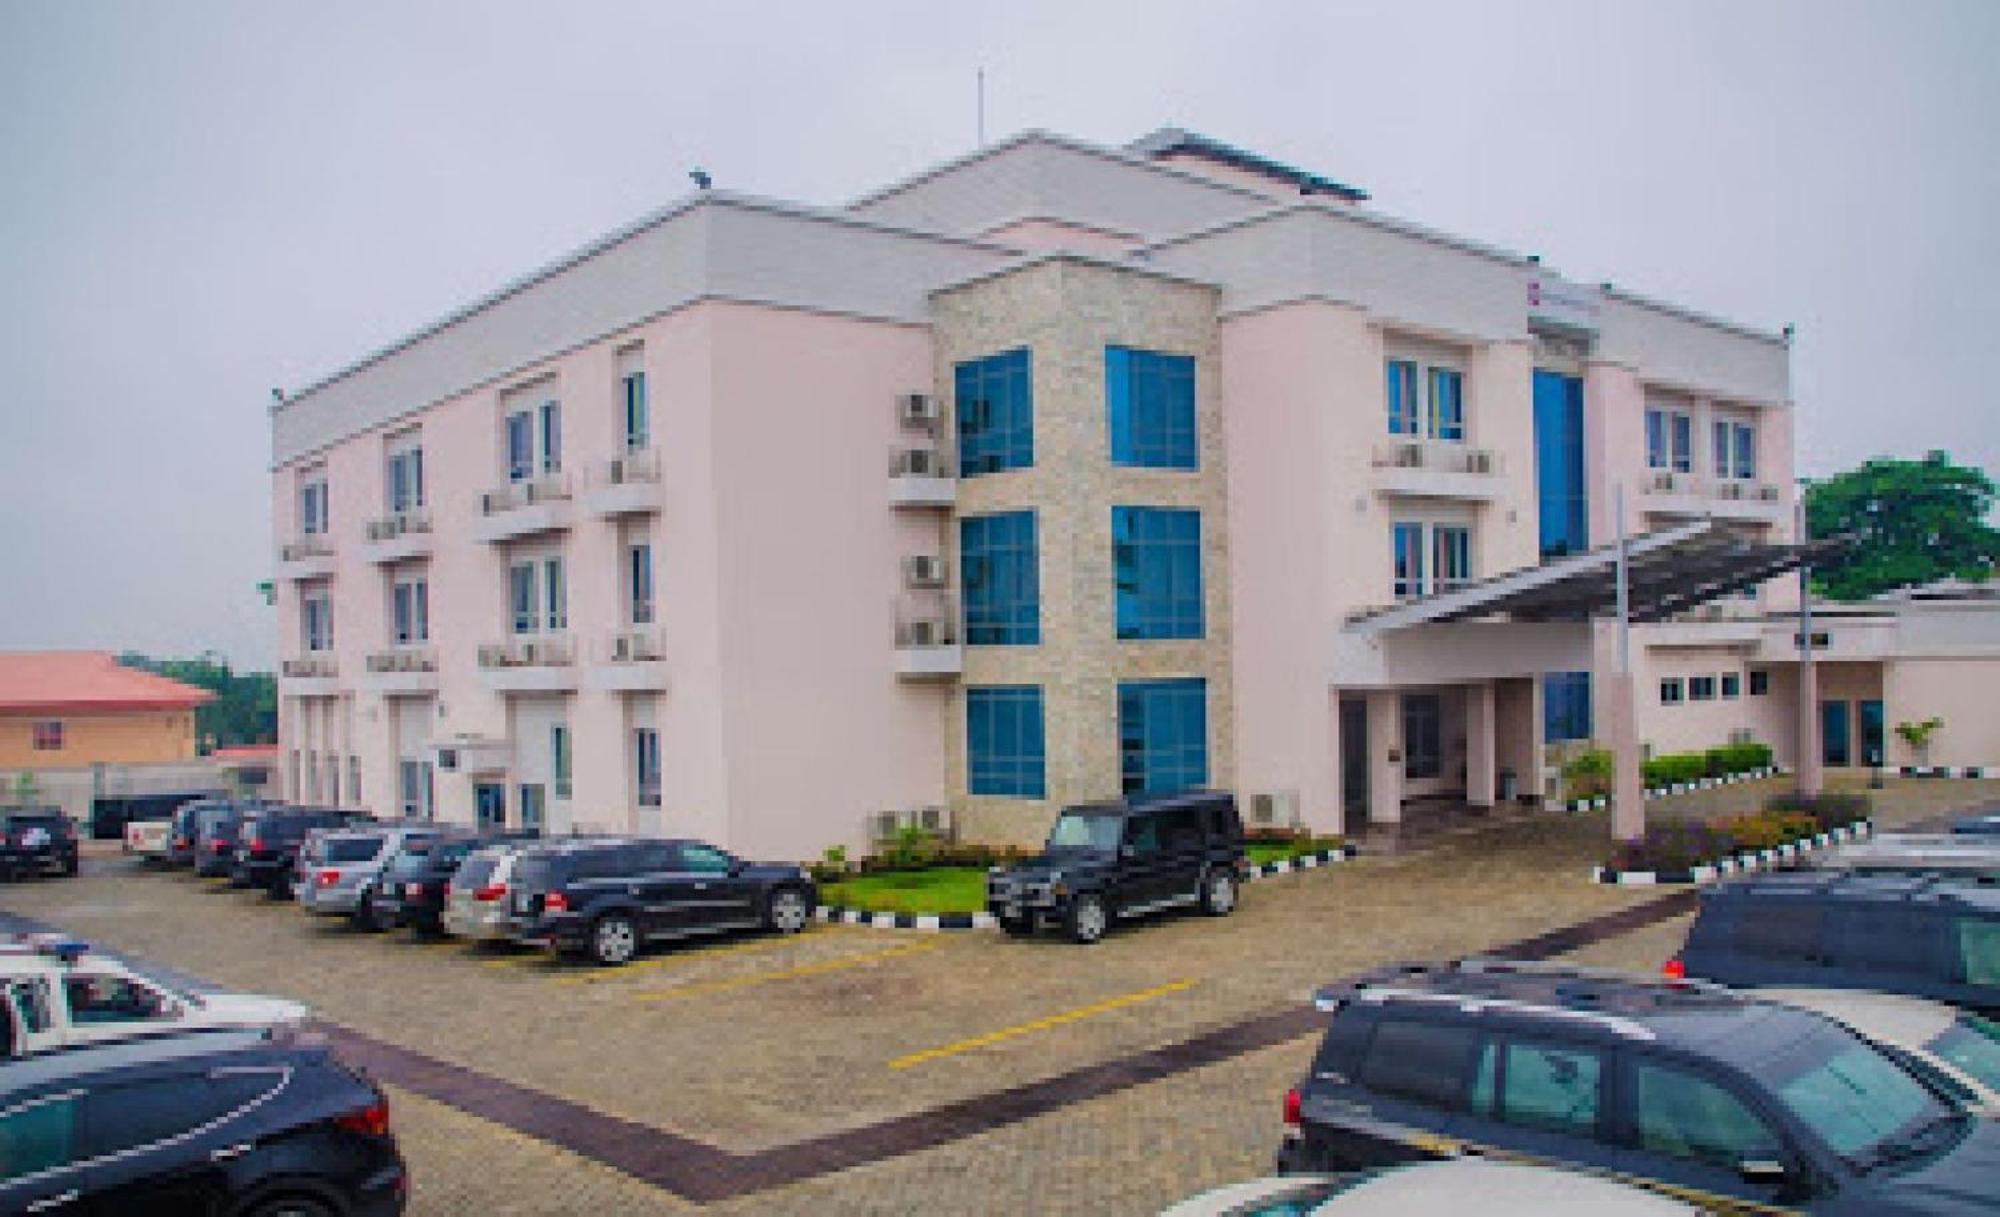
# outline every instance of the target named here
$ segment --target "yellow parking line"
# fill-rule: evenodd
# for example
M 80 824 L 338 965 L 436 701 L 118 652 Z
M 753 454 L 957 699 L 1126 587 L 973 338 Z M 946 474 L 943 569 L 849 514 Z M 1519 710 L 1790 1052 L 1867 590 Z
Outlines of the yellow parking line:
M 513 955 L 500 958 L 479 961 L 481 966 L 487 968 L 497 968 L 520 967 L 540 965 L 549 965 L 553 963 L 550 955 L 541 951 L 534 951 L 529 953 Z
M 743 976 L 641 992 L 634 995 L 634 999 L 640 1001 L 663 1001 L 724 991 L 784 979 L 809 976 L 846 969 L 873 962 L 912 955 L 936 949 L 941 943 L 935 938 L 924 941 L 871 952 L 832 958 L 787 968 L 748 974 Z
M 676 951 L 620 966 L 553 978 L 549 983 L 565 986 L 602 983 L 623 979 L 640 972 L 678 964 L 691 964 L 703 960 L 754 951 L 772 950 L 796 940 L 788 937 L 757 939 L 692 951 Z
M 1191 980 L 1182 980 L 1125 995 L 939 1047 L 910 1054 L 891 1060 L 888 1068 L 901 1069 L 969 1051 L 1023 1035 L 1049 1029 L 1099 1014 L 1145 1002 L 1189 988 L 1195 983 Z

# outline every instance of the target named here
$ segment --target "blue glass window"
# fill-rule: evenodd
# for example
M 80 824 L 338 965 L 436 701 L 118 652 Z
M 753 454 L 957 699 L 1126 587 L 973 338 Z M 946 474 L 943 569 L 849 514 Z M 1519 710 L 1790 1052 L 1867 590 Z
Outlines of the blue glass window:
M 1547 743 L 1589 739 L 1591 735 L 1592 723 L 1589 673 L 1584 671 L 1546 673 L 1543 678 L 1544 714 L 1544 733 Z
M 625 449 L 629 452 L 641 452 L 649 445 L 650 423 L 646 373 L 637 370 L 622 378 L 622 417 Z
M 1392 435 L 1417 435 L 1419 431 L 1416 364 L 1406 360 L 1388 360 L 1386 366 L 1386 392 L 1388 416 L 1388 432 Z
M 966 695 L 968 790 L 971 794 L 1038 798 L 1045 797 L 1045 745 L 1042 689 L 1035 686 L 968 687 Z
M 530 411 L 517 411 L 506 418 L 506 442 L 508 477 L 511 482 L 525 481 L 534 476 L 534 417 Z
M 1455 369 L 1434 367 L 1429 369 L 1431 421 L 1431 434 L 1436 439 L 1458 441 L 1464 438 L 1462 374 Z
M 1685 472 L 1691 471 L 1691 417 L 1683 412 L 1649 408 L 1645 414 L 1647 457 L 1649 469 Z
M 961 585 L 964 604 L 966 642 L 972 645 L 1031 645 L 1039 643 L 1039 590 L 1036 516 L 1033 512 L 1025 511 L 964 518 L 960 522 Z
M 1736 424 L 1733 428 L 1735 443 L 1734 476 L 1740 479 L 1750 479 L 1755 477 L 1754 431 L 1751 426 L 1744 424 Z
M 1541 557 L 1547 558 L 1580 552 L 1588 548 L 1587 503 L 1584 462 L 1582 381 L 1577 378 L 1537 369 L 1533 374 L 1535 439 Z
M 1157 353 L 1116 346 L 1105 347 L 1106 391 L 1111 461 L 1116 465 L 1194 470 L 1198 467 L 1195 397 L 1195 358 Z
M 1208 783 L 1206 683 L 1201 677 L 1122 682 L 1118 687 L 1121 788 L 1126 794 L 1183 790 L 1202 787 Z
M 1425 566 L 1422 524 L 1410 522 L 1400 522 L 1392 525 L 1392 541 L 1394 569 L 1394 595 L 1399 598 L 1417 597 L 1425 592 Z
M 1033 412 L 1030 353 L 1025 348 L 958 364 L 955 369 L 955 412 L 960 476 L 964 477 L 1033 466 Z
M 1112 547 L 1116 600 L 1116 637 L 1129 640 L 1202 638 L 1204 631 L 1201 571 L 1200 513 L 1196 510 L 1121 506 L 1112 508 Z
M 1433 566 L 1434 590 L 1442 592 L 1459 587 L 1470 581 L 1472 574 L 1470 558 L 1470 530 L 1462 526 L 1434 526 L 1433 531 Z

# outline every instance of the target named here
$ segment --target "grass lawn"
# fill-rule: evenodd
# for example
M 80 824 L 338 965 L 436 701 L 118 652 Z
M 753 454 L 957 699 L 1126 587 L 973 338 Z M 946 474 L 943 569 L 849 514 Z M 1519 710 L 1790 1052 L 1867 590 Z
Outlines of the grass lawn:
M 827 904 L 870 911 L 918 914 L 967 913 L 985 910 L 986 873 L 982 867 L 941 867 L 928 870 L 853 876 L 821 887 L 821 900 Z

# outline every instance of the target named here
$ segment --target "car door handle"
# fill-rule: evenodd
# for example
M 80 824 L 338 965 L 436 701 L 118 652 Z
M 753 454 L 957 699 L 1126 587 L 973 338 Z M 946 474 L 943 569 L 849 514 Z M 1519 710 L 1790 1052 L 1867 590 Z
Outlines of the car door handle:
M 251 1143 L 245 1143 L 215 1150 L 210 1153 L 211 1161 L 219 1162 L 234 1159 L 250 1152 L 255 1146 Z
M 31 1214 L 51 1211 L 76 1201 L 80 1195 L 80 1190 L 72 1189 L 66 1192 L 27 1205 L 24 1211 Z

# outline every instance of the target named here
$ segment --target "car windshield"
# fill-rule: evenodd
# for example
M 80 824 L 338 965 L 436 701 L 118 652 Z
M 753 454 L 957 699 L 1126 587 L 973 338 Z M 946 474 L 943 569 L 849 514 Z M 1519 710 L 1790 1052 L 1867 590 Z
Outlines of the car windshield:
M 1118 849 L 1123 817 L 1115 813 L 1072 811 L 1063 812 L 1052 829 L 1047 842 L 1049 850 L 1083 850 L 1112 854 Z
M 1974 1015 L 1960 1015 L 1954 1024 L 1925 1045 L 1927 1051 L 1959 1068 L 1989 1089 L 2000 1093 L 2000 1025 Z
M 1824 1033 L 1807 1036 L 1757 1070 L 1784 1105 L 1835 1152 L 1865 1168 L 1918 1152 L 1938 1128 L 1957 1125 L 1956 1114 L 1915 1078 L 1870 1044 L 1829 1028 Z

